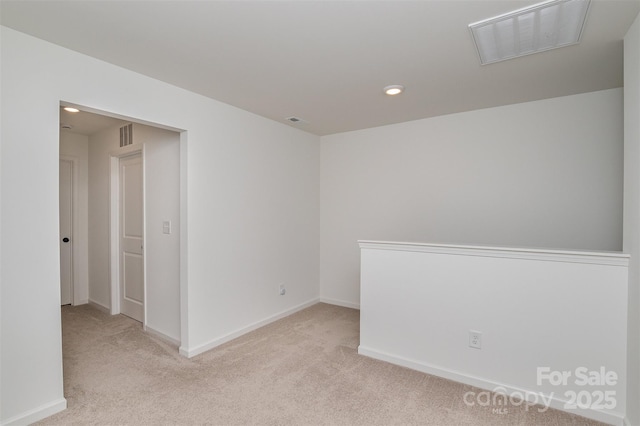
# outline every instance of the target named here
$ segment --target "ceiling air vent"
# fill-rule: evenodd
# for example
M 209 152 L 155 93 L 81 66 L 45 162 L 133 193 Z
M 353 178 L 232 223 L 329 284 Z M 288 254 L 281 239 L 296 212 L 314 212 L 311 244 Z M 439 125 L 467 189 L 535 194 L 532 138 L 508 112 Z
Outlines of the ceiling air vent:
M 488 64 L 579 43 L 583 30 L 589 6 L 590 0 L 550 0 L 532 6 L 474 23 L 469 25 L 480 59 L 481 64 Z
M 63 123 L 60 124 L 61 129 L 66 129 L 68 130 L 73 128 L 73 126 L 69 124 Z
M 286 120 L 293 124 L 299 125 L 304 124 L 308 124 L 308 122 L 298 117 L 292 116 L 291 117 L 287 117 Z
M 130 145 L 133 143 L 133 131 L 132 124 L 128 124 L 120 128 L 120 147 L 122 147 Z

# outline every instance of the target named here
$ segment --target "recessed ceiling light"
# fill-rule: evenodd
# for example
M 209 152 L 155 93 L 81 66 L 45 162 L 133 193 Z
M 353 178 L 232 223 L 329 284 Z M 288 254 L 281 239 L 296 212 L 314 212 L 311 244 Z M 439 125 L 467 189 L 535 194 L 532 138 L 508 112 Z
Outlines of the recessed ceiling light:
M 71 107 L 64 107 L 63 109 L 68 112 L 75 113 L 79 112 L 79 109 Z
M 550 0 L 505 14 L 477 22 L 469 25 L 480 58 L 481 64 L 488 64 L 579 43 L 588 11 L 590 0 Z
M 404 90 L 404 86 L 400 85 L 389 85 L 391 86 L 387 86 L 383 89 L 385 94 L 393 96 L 402 93 Z

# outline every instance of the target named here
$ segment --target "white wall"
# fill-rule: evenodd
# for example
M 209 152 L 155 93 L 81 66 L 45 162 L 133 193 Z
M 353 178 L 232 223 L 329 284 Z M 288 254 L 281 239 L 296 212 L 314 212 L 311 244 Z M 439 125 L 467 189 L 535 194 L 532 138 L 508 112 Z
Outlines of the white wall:
M 75 233 L 73 238 L 74 250 L 73 304 L 77 305 L 87 303 L 89 297 L 88 246 L 88 136 L 60 131 L 60 155 L 75 159 L 77 182 L 77 198 L 73 213 L 77 213 L 74 223 Z
M 321 299 L 354 306 L 359 305 L 359 251 L 356 241 L 361 239 L 580 249 L 621 250 L 622 240 L 622 89 L 612 89 L 598 92 L 481 110 L 323 137 L 321 147 Z
M 624 252 L 631 254 L 629 279 L 628 312 L 628 402 L 627 420 L 629 425 L 636 425 L 640 424 L 640 361 L 640 18 L 637 18 L 625 36 L 624 45 L 624 147 L 625 154 L 624 163 Z
M 109 237 L 109 212 L 110 194 L 109 190 L 110 162 L 109 153 L 119 148 L 119 127 L 115 126 L 103 130 L 90 136 L 89 141 L 89 278 L 89 298 L 91 302 L 110 310 L 111 304 L 110 298 Z
M 2 269 L 1 422 L 18 421 L 25 423 L 64 408 L 59 297 L 58 218 L 58 117 L 60 100 L 185 131 L 180 141 L 186 170 L 180 191 L 187 204 L 181 207 L 181 226 L 188 222 L 188 235 L 183 238 L 181 274 L 181 336 L 183 353 L 191 355 L 212 346 L 235 334 L 317 300 L 319 273 L 319 138 L 304 132 L 11 30 L 1 27 L 2 140 L 1 179 Z M 284 282 L 288 289 L 286 296 L 278 296 L 278 283 Z
M 623 254 L 566 252 L 472 247 L 364 242 L 362 246 L 362 297 L 359 353 L 490 390 L 529 396 L 538 403 L 621 426 L 626 404 L 626 325 L 628 258 Z M 616 379 L 601 385 L 580 383 L 586 371 L 600 372 L 602 366 L 608 375 L 617 375 Z M 538 367 L 568 373 L 566 383 L 538 380 Z M 481 349 L 469 347 L 469 330 L 482 332 Z M 569 390 L 581 395 L 578 401 L 589 408 L 583 410 L 564 405 L 572 400 Z M 507 408 L 495 405 L 486 408 Z M 606 390 L 610 395 L 603 401 Z
M 192 356 L 249 329 L 316 300 L 322 271 L 322 297 L 352 306 L 359 303 L 358 239 L 392 239 L 579 248 L 620 249 L 621 241 L 622 96 L 619 89 L 435 118 L 322 138 L 322 158 L 318 137 L 3 27 L 0 36 L 2 103 L 0 177 L 2 183 L 1 224 L 1 379 L 0 423 L 33 421 L 63 408 L 58 242 L 58 117 L 60 100 L 185 131 L 180 144 L 185 172 L 181 181 L 181 232 L 189 224 L 181 249 L 181 352 Z M 98 301 L 109 301 L 91 285 L 91 297 Z M 287 285 L 287 296 L 278 296 L 278 283 Z M 320 227 L 323 237 L 320 257 Z
M 135 123 L 133 127 L 133 145 L 145 145 L 145 160 L 146 268 L 147 298 L 145 327 L 163 335 L 176 342 L 180 342 L 180 203 L 180 133 Z M 111 309 L 110 291 L 109 256 L 110 251 L 109 238 L 110 156 L 119 150 L 119 125 L 89 136 L 91 233 L 90 244 L 91 301 L 106 308 Z M 168 235 L 162 233 L 162 223 L 165 219 L 172 221 L 172 233 Z
M 180 342 L 180 204 L 180 137 L 179 133 L 138 124 L 134 124 L 133 129 L 134 144 L 145 144 L 144 161 L 145 191 L 146 287 L 146 314 L 145 327 L 161 334 L 175 341 Z M 163 234 L 163 221 L 171 221 L 171 234 Z

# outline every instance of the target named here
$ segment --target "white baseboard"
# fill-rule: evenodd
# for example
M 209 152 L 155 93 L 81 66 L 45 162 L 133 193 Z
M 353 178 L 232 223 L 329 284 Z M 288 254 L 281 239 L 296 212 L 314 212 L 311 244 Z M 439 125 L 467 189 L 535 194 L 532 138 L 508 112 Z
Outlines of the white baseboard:
M 197 355 L 212 349 L 234 339 L 261 327 L 276 321 L 315 304 L 321 301 L 317 298 L 313 299 L 289 309 L 281 312 L 251 324 L 207 343 L 190 348 L 186 348 L 182 346 L 179 349 L 179 353 L 185 357 L 190 358 Z
M 323 303 L 350 308 L 358 310 L 360 310 L 360 304 L 358 303 L 354 303 L 335 299 L 327 298 L 320 297 L 319 301 Z
M 83 299 L 76 302 L 75 303 L 74 301 L 73 306 L 77 306 L 90 303 L 88 299 Z
M 2 426 L 17 425 L 26 425 L 34 423 L 52 415 L 67 409 L 67 403 L 66 399 L 62 398 L 61 399 L 53 401 L 49 403 L 2 421 Z
M 540 395 L 539 392 L 524 389 L 493 381 L 484 378 L 472 376 L 459 372 L 450 370 L 418 361 L 408 359 L 379 351 L 359 345 L 358 349 L 358 353 L 371 358 L 383 361 L 454 381 L 491 391 L 499 389 L 507 395 Z M 548 404 L 549 407 L 588 418 L 594 420 L 617 426 L 624 426 L 624 416 L 618 413 L 591 409 L 587 409 L 569 410 L 564 408 L 567 402 L 552 395 L 543 394 L 544 399 Z
M 110 314 L 110 308 L 100 303 L 93 300 L 89 299 L 88 304 L 93 307 L 103 312 Z
M 163 340 L 176 346 L 180 346 L 180 341 L 165 334 L 147 325 L 144 325 L 143 328 L 146 332 L 155 336 Z

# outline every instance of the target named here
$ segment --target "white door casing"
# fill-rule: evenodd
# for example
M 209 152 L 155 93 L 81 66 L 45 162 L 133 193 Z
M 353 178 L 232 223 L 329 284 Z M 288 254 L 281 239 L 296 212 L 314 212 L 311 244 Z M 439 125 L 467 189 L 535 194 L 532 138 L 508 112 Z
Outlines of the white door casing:
M 143 227 L 143 187 L 142 158 L 141 153 L 137 153 L 120 159 L 119 199 L 120 247 L 120 295 L 121 313 L 139 321 L 143 323 L 144 311 L 144 286 Z
M 145 303 L 146 297 L 145 268 L 146 262 L 144 250 L 145 240 L 144 231 L 145 227 L 144 198 L 144 150 L 142 145 L 130 145 L 111 154 L 111 185 L 110 210 L 111 244 L 110 257 L 111 269 L 111 314 L 117 314 L 121 313 L 146 324 Z
M 73 304 L 73 278 L 74 274 L 73 261 L 73 236 L 74 180 L 74 163 L 72 160 L 60 158 L 59 163 L 59 221 L 60 231 L 59 235 L 60 253 L 60 291 L 61 305 Z

